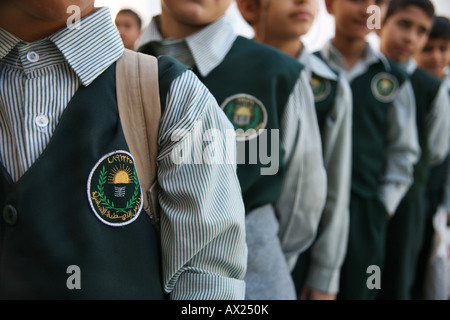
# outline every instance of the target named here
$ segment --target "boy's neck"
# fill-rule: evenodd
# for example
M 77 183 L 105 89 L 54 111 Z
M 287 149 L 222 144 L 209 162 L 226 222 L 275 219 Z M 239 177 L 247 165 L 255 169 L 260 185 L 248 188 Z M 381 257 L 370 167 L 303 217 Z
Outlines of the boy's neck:
M 338 49 L 345 61 L 349 70 L 351 70 L 362 57 L 363 59 L 367 43 L 365 39 L 347 38 L 336 33 L 336 35 L 332 42 L 334 46 Z
M 408 63 L 412 60 L 412 57 L 406 58 L 408 59 L 401 60 L 397 59 L 389 54 L 389 53 L 384 50 L 380 49 L 380 52 L 387 58 L 397 63 L 398 64 L 402 65 L 406 65 Z
M 274 47 L 288 55 L 297 59 L 299 56 L 303 48 L 303 44 L 302 43 L 298 38 L 294 38 L 290 40 L 280 40 L 279 38 L 273 37 L 275 38 L 271 38 L 265 37 L 267 38 L 261 39 L 256 33 L 255 36 L 254 40 L 258 41 L 270 46 Z
M 195 33 L 203 28 L 205 26 L 197 26 L 185 24 L 181 23 L 175 19 L 173 19 L 170 15 L 162 13 L 161 16 L 160 27 L 160 31 L 164 39 L 165 38 L 184 39 L 190 35 Z

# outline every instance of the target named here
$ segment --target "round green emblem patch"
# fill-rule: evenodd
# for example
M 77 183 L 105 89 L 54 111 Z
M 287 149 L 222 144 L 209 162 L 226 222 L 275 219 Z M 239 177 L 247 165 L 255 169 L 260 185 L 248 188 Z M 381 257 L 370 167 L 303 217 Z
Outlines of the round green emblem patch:
M 313 74 L 311 78 L 310 82 L 314 96 L 315 101 L 318 102 L 322 101 L 327 98 L 328 94 L 329 95 L 331 88 L 330 80 L 319 77 L 318 76 Z
M 141 188 L 138 180 L 132 155 L 126 151 L 116 151 L 102 157 L 93 168 L 88 179 L 88 198 L 92 209 L 99 220 L 108 225 L 113 226 L 123 226 L 132 222 L 138 217 L 143 205 Z
M 396 78 L 392 75 L 388 73 L 382 72 L 375 75 L 373 79 L 371 84 L 373 93 L 376 99 L 382 102 L 392 102 L 394 99 L 398 89 L 398 83 Z
M 223 102 L 221 107 L 233 125 L 236 131 L 237 140 L 250 140 L 257 136 L 260 132 L 260 130 L 265 128 L 267 124 L 267 112 L 263 103 L 253 96 L 246 94 L 237 94 L 228 98 Z

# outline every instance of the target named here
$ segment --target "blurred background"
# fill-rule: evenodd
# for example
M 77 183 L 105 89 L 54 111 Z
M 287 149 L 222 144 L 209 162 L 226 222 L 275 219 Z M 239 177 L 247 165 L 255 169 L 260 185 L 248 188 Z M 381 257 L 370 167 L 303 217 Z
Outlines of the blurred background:
M 95 0 L 96 6 L 107 6 L 111 9 L 111 14 L 114 20 L 116 14 L 120 9 L 127 8 L 134 10 L 139 14 L 145 27 L 150 21 L 152 16 L 161 12 L 160 0 Z M 324 43 L 334 35 L 334 17 L 328 14 L 325 7 L 324 0 L 320 0 L 320 11 L 313 26 L 307 35 L 301 39 L 309 49 L 314 51 L 322 47 Z M 242 18 L 234 1 L 228 10 L 227 15 L 232 22 L 238 34 L 252 38 L 253 32 Z M 450 0 L 431 0 L 435 5 L 437 15 L 441 15 L 450 18 Z M 373 32 L 367 37 L 369 41 L 377 46 L 378 38 Z

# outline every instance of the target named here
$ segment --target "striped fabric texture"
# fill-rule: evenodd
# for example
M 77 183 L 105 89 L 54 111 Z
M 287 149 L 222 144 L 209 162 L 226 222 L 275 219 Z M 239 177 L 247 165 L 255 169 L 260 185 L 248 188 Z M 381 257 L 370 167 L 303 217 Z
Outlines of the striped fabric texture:
M 87 17 L 81 21 L 82 29 L 65 28 L 47 38 L 31 43 L 24 42 L 0 27 L 0 134 L 0 159 L 12 177 L 15 182 L 19 179 L 42 153 L 51 137 L 66 106 L 79 87 L 80 83 L 87 86 L 98 76 L 120 57 L 123 51 L 123 44 L 116 28 L 111 22 L 109 10 L 105 9 L 100 10 L 95 14 Z M 80 54 L 80 52 L 89 52 L 89 55 Z

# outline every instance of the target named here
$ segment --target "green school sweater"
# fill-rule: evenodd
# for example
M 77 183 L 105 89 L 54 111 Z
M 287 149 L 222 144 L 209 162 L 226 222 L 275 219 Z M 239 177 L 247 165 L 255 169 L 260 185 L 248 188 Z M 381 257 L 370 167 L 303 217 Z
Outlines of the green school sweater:
M 315 106 L 317 117 L 318 122 L 320 130 L 322 133 L 328 115 L 331 111 L 333 107 L 336 96 L 337 90 L 337 86 L 338 82 L 334 80 L 326 79 L 312 72 L 310 82 L 311 86 L 314 96 Z
M 69 103 L 47 148 L 29 170 L 15 184 L 4 167 L 0 166 L 0 207 L 4 213 L 0 225 L 0 298 L 7 299 L 164 299 L 161 280 L 159 241 L 149 218 L 142 209 L 142 194 L 136 174 L 133 160 L 124 137 L 118 113 L 115 86 L 115 63 L 87 87 L 81 86 Z M 166 75 L 160 82 L 162 106 L 171 80 L 167 75 L 174 76 L 184 70 L 163 59 L 159 61 L 160 75 Z
M 412 185 L 406 196 L 414 196 L 419 192 L 423 191 L 425 187 L 428 178 L 430 161 L 429 146 L 428 135 L 426 121 L 427 116 L 430 111 L 430 108 L 440 88 L 440 81 L 429 73 L 417 67 L 413 74 L 409 77 L 414 90 L 416 105 L 416 119 L 419 143 L 421 148 L 421 157 L 414 167 L 414 180 Z
M 386 70 L 385 65 L 381 62 L 372 64 L 366 72 L 352 80 L 351 85 L 353 96 L 353 149 L 352 190 L 365 198 L 377 198 L 379 194 L 379 188 L 385 167 L 386 159 L 386 154 L 388 114 L 393 107 L 393 102 L 396 93 L 399 88 L 407 78 L 407 74 L 399 66 L 390 61 L 390 70 Z

